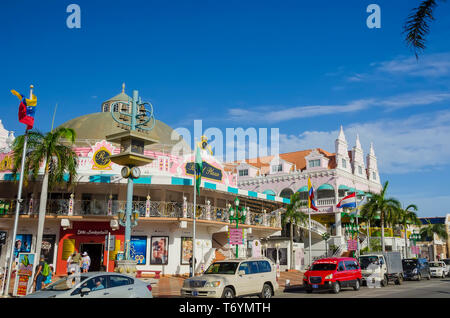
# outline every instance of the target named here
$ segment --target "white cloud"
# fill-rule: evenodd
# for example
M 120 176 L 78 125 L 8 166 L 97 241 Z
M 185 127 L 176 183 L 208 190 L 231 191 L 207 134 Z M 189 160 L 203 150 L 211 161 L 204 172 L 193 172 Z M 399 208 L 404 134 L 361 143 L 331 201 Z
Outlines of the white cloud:
M 375 151 L 378 161 L 379 170 L 383 173 L 407 173 L 417 171 L 423 171 L 448 165 L 450 164 L 450 148 L 448 144 L 450 137 L 450 111 L 442 111 L 424 115 L 411 116 L 405 119 L 387 119 L 366 123 L 357 123 L 343 128 L 349 145 L 349 151 L 354 145 L 356 136 L 358 132 L 365 154 L 369 149 L 370 142 L 374 143 Z M 307 131 L 299 135 L 290 135 L 280 134 L 280 152 L 286 152 L 319 147 L 334 153 L 334 142 L 338 135 L 338 130 L 333 131 Z

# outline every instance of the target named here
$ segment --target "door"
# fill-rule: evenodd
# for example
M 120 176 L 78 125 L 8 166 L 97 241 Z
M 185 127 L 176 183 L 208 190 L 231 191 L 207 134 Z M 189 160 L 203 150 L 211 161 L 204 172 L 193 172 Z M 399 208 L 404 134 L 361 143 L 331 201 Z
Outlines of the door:
M 235 288 L 236 288 L 237 295 L 246 295 L 250 293 L 251 293 L 252 289 L 253 278 L 251 274 L 250 262 L 244 262 L 242 263 L 241 263 L 238 269 Z M 245 271 L 245 275 L 239 275 L 240 270 L 241 271 Z
M 96 276 L 87 280 L 83 283 L 73 292 L 72 291 L 71 297 L 78 298 L 106 298 L 111 297 L 106 274 L 100 276 Z M 82 294 L 81 291 L 84 287 L 90 289 L 90 292 L 86 294 Z
M 345 268 L 344 263 L 343 261 L 340 261 L 338 265 L 336 274 L 334 275 L 336 276 L 335 279 L 341 283 L 341 286 L 346 286 L 347 282 L 347 272 Z
M 109 275 L 109 282 L 108 284 L 109 288 L 108 290 L 110 293 L 109 297 L 118 298 L 120 298 L 135 297 L 134 284 L 134 279 L 125 276 L 117 275 Z
M 103 244 L 95 243 L 84 243 L 80 244 L 80 252 L 82 253 L 87 252 L 91 260 L 91 264 L 89 268 L 89 272 L 100 271 L 102 270 L 103 264 Z

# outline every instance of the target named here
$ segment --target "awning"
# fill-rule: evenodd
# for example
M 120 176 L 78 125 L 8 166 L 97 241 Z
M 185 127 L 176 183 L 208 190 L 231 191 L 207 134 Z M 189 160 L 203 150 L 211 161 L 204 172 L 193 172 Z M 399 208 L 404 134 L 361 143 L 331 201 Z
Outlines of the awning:
M 306 186 L 304 186 L 300 188 L 296 191 L 299 192 L 308 192 L 308 187 Z
M 332 186 L 328 184 L 324 184 L 320 186 L 319 187 L 317 190 L 331 190 L 335 191 L 334 190 L 333 186 Z

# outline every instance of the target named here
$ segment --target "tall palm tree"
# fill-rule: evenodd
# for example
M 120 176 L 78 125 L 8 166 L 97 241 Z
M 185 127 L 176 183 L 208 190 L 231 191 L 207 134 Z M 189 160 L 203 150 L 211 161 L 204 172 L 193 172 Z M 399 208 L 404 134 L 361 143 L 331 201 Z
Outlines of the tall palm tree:
M 294 269 L 293 247 L 293 230 L 294 226 L 302 225 L 306 224 L 308 217 L 306 214 L 300 211 L 300 207 L 306 205 L 300 198 L 300 192 L 295 192 L 297 193 L 292 194 L 290 198 L 290 202 L 286 209 L 286 212 L 282 216 L 282 220 L 283 228 L 286 224 L 290 224 L 290 249 L 291 253 L 290 260 L 290 269 Z
M 407 232 L 408 224 L 416 225 L 420 226 L 421 222 L 417 216 L 416 211 L 418 211 L 417 205 L 413 204 L 409 204 L 404 210 L 403 208 L 399 209 L 398 214 L 397 222 L 396 223 L 400 224 L 403 228 L 404 232 L 405 244 L 405 258 L 409 258 L 408 243 Z
M 433 12 L 437 6 L 437 0 L 422 0 L 419 6 L 413 9 L 411 13 L 408 17 L 404 25 L 404 33 L 406 33 L 406 42 L 409 47 L 413 50 L 417 60 L 418 58 L 418 54 L 426 48 L 425 41 L 426 43 L 426 37 L 429 32 L 430 28 L 429 23 L 434 20 Z
M 76 175 L 76 168 L 78 163 L 77 154 L 73 151 L 72 146 L 75 142 L 76 134 L 74 130 L 69 128 L 58 128 L 44 135 L 37 131 L 32 131 L 28 132 L 28 143 L 24 171 L 24 176 L 29 176 L 30 174 L 33 179 L 37 178 L 41 165 L 44 165 L 44 174 L 42 184 L 39 208 L 39 212 L 38 227 L 36 245 L 36 252 L 39 258 L 41 250 L 46 208 L 47 202 L 48 190 L 65 182 L 72 185 Z M 25 136 L 21 135 L 16 138 L 13 145 L 14 155 L 14 164 L 13 175 L 15 176 L 20 166 L 22 158 L 22 152 L 24 144 Z M 69 174 L 69 179 L 65 180 L 65 173 Z
M 431 222 L 427 220 L 428 221 L 428 225 L 420 229 L 420 233 L 422 240 L 425 240 L 427 237 L 433 239 L 435 234 L 439 237 L 444 239 L 446 240 L 448 239 L 448 235 L 444 224 L 431 224 Z
M 386 198 L 387 190 L 389 182 L 387 180 L 384 184 L 382 191 L 378 194 L 374 193 L 367 203 L 362 206 L 361 211 L 361 217 L 368 219 L 376 219 L 379 215 L 381 226 L 381 235 L 382 251 L 385 252 L 384 232 L 384 228 L 385 224 L 392 223 L 395 219 L 401 206 L 399 201 L 394 198 Z

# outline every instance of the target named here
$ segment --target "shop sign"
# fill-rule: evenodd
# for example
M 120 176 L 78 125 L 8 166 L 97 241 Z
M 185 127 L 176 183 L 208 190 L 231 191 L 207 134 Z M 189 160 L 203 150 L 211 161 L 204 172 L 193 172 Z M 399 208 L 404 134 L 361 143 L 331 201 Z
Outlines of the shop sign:
M 97 142 L 93 148 L 92 149 L 93 154 L 92 159 L 93 163 L 92 168 L 94 170 L 112 170 L 111 166 L 112 162 L 111 163 L 110 157 L 115 149 L 110 144 L 105 141 L 101 141 L 103 142 Z
M 221 169 L 215 167 L 208 163 L 204 161 L 203 160 L 203 165 L 202 178 L 207 179 L 214 181 L 221 182 L 223 178 L 223 173 Z M 189 175 L 194 176 L 195 172 L 194 171 L 194 166 L 195 166 L 193 162 L 187 162 L 185 166 L 185 171 L 186 175 Z
M 75 240 L 73 239 L 66 239 L 64 240 L 63 241 L 63 249 L 61 258 L 65 261 L 72 255 L 75 250 Z
M 348 243 L 348 251 L 356 251 L 357 249 L 357 240 L 348 240 L 347 245 Z
M 108 234 L 108 230 L 77 230 L 77 235 L 106 235 Z
M 29 288 L 33 282 L 32 277 L 34 277 L 35 262 L 36 258 L 34 253 L 19 253 L 18 272 L 18 278 L 15 283 L 13 295 L 18 296 L 26 296 L 28 292 Z

